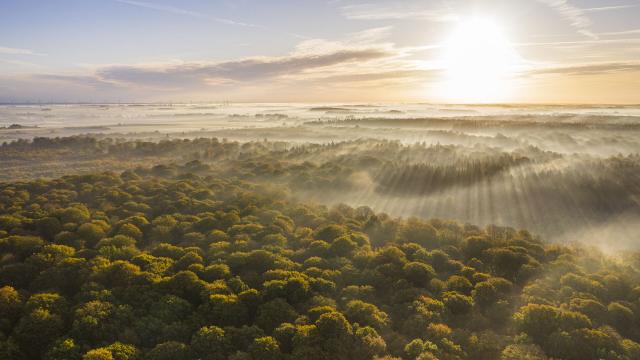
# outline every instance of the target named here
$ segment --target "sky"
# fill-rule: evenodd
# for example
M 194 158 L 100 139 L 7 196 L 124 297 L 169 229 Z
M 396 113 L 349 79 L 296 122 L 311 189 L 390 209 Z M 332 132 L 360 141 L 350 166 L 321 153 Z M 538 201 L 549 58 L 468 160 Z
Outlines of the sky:
M 455 102 L 640 104 L 640 0 L 411 0 L 393 1 L 301 0 L 0 0 L 0 103 L 43 102 L 399 102 Z

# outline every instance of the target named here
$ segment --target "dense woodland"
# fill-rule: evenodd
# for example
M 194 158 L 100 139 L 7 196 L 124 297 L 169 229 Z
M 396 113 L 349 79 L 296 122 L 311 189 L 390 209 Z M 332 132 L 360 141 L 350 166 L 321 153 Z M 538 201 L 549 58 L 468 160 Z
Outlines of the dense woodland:
M 524 228 L 548 238 L 557 237 L 567 241 L 583 241 L 573 236 L 594 233 L 592 228 L 607 227 L 622 247 L 632 247 L 636 239 L 622 230 L 637 227 L 640 222 L 640 156 L 636 153 L 603 157 L 580 154 L 564 154 L 531 146 L 519 147 L 509 150 L 480 143 L 468 146 L 419 143 L 404 144 L 398 141 L 364 139 L 351 141 L 319 143 L 306 143 L 263 141 L 239 142 L 213 138 L 167 139 L 160 141 L 135 140 L 102 136 L 77 136 L 62 138 L 36 138 L 32 141 L 21 140 L 0 145 L 0 181 L 26 180 L 42 177 L 57 177 L 75 173 L 93 173 L 107 170 L 118 171 L 162 163 L 155 171 L 161 172 L 164 165 L 174 163 L 181 164 L 197 160 L 209 168 L 208 174 L 260 183 L 277 184 L 289 189 L 302 201 L 322 202 L 328 206 L 339 201 L 354 206 L 369 205 L 394 216 L 461 219 L 478 225 L 499 224 Z M 602 241 L 596 237 L 589 242 L 597 243 Z
M 331 182 L 357 167 L 338 155 L 363 144 L 311 145 L 297 148 L 275 143 L 229 143 L 207 140 L 138 144 L 111 140 L 57 139 L 4 146 L 2 152 L 61 150 L 60 140 L 86 153 L 123 154 L 174 152 L 173 157 L 199 157 L 182 165 L 167 164 L 125 171 L 84 174 L 45 180 L 4 182 L 0 186 L 0 359 L 118 359 L 424 359 L 640 359 L 640 256 L 634 253 L 623 257 L 606 256 L 593 249 L 547 243 L 527 231 L 497 226 L 482 227 L 445 220 L 399 219 L 361 207 L 314 205 L 291 196 L 299 175 L 307 171 L 310 176 L 296 186 L 309 186 L 317 176 Z M 392 142 L 366 146 L 369 156 L 347 157 L 365 167 L 387 159 L 378 153 L 411 160 L 411 154 L 445 154 L 456 149 L 417 146 L 414 150 Z M 332 149 L 334 165 L 311 163 L 312 158 L 326 158 L 326 149 Z M 233 166 L 224 167 L 227 160 L 234 159 Z M 307 159 L 296 163 L 286 159 Z

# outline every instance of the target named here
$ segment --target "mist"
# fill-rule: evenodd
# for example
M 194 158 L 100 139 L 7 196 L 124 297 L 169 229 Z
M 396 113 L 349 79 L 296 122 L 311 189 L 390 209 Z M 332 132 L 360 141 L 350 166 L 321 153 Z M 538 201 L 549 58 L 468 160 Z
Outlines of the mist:
M 441 218 L 482 225 L 494 224 L 528 229 L 553 242 L 581 242 L 619 249 L 638 248 L 636 223 L 640 223 L 640 158 L 640 108 L 631 106 L 506 105 L 362 104 L 221 104 L 4 105 L 0 109 L 0 139 L 7 144 L 1 148 L 3 181 L 56 175 L 54 168 L 83 172 L 98 169 L 121 170 L 154 162 L 165 163 L 198 160 L 241 178 L 261 183 L 286 185 L 296 197 L 330 206 L 341 203 L 357 206 L 367 206 L 395 217 Z M 40 137 L 69 137 L 97 139 L 100 149 L 81 156 L 64 151 L 50 152 L 44 158 L 22 151 L 19 156 L 11 156 L 19 144 L 33 150 L 39 148 L 28 141 Z M 198 145 L 201 138 L 217 138 L 229 148 L 221 154 L 209 148 L 210 144 Z M 160 144 L 174 142 L 168 149 L 141 153 L 146 143 Z M 55 147 L 74 147 L 74 141 L 61 141 Z

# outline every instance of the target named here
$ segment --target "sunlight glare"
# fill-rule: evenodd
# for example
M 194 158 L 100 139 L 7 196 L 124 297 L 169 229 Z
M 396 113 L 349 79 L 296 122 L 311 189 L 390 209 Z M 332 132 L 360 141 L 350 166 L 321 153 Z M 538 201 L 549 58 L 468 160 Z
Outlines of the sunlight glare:
M 448 101 L 469 102 L 483 103 L 505 101 L 513 89 L 511 78 L 519 58 L 504 35 L 504 31 L 494 22 L 488 19 L 478 18 L 462 20 L 451 36 L 444 44 L 444 51 L 443 66 L 445 70 L 444 95 Z

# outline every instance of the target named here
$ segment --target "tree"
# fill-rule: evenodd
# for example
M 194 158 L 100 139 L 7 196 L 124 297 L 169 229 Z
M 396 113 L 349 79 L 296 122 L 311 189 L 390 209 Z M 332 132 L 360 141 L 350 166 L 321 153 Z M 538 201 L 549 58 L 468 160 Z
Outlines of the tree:
M 608 316 L 607 309 L 603 304 L 598 301 L 592 299 L 576 298 L 571 299 L 569 304 L 570 310 L 584 314 L 588 316 L 595 323 L 603 323 Z
M 352 327 L 344 316 L 338 312 L 329 312 L 321 315 L 315 324 L 319 336 L 324 344 L 323 349 L 330 354 L 334 355 L 338 359 L 347 358 L 349 353 L 352 348 L 352 339 L 353 331 Z
M 264 331 L 258 327 L 254 325 L 250 326 L 244 325 L 240 327 L 226 327 L 225 330 L 226 338 L 230 346 L 230 351 L 246 350 L 253 343 L 254 339 L 265 336 Z
M 39 293 L 31 296 L 27 301 L 24 308 L 25 312 L 29 313 L 38 309 L 43 309 L 49 311 L 54 314 L 62 316 L 66 316 L 68 309 L 68 303 L 66 299 L 60 295 L 56 293 Z
M 82 339 L 84 343 L 94 344 L 114 342 L 123 326 L 122 322 L 125 320 L 128 315 L 125 308 L 119 308 L 109 302 L 94 300 L 81 305 L 75 310 L 74 319 L 71 332 L 76 339 Z
M 316 239 L 321 240 L 328 242 L 332 242 L 333 240 L 346 235 L 349 233 L 349 229 L 344 226 L 336 224 L 331 224 L 320 228 L 316 231 L 315 236 Z
M 380 330 L 386 327 L 389 323 L 389 318 L 386 313 L 378 309 L 375 305 L 364 302 L 360 300 L 352 300 L 347 303 L 345 313 L 350 322 L 357 323 L 362 326 L 369 326 L 375 329 Z
M 264 337 L 256 338 L 249 348 L 249 353 L 253 359 L 270 360 L 279 360 L 283 359 L 283 355 L 280 351 L 279 345 L 277 341 L 273 338 L 269 336 Z
M 118 230 L 117 234 L 120 235 L 126 236 L 134 239 L 138 241 L 142 240 L 143 234 L 141 230 L 135 225 L 131 223 L 125 223 L 120 226 Z
M 507 248 L 491 248 L 484 252 L 485 256 L 490 260 L 495 273 L 500 276 L 510 279 L 515 279 L 521 267 L 529 262 L 529 256 L 520 252 L 516 252 Z
M 174 341 L 169 341 L 157 345 L 145 355 L 145 360 L 190 360 L 191 356 L 190 352 L 186 344 Z
M 377 356 L 382 356 L 386 351 L 386 341 L 378 333 L 374 328 L 365 326 L 366 327 L 359 327 L 355 329 L 355 342 L 353 352 L 353 359 L 371 359 Z
M 259 306 L 255 322 L 259 326 L 268 333 L 272 333 L 274 329 L 284 323 L 293 322 L 298 315 L 295 309 L 287 302 L 281 298 L 276 298 Z
M 192 304 L 197 305 L 201 303 L 202 299 L 202 294 L 205 288 L 206 283 L 198 278 L 198 277 L 194 272 L 186 270 L 188 271 L 181 271 L 168 278 L 163 280 L 160 285 L 166 292 L 178 296 L 187 300 Z
M 65 338 L 55 342 L 51 348 L 47 351 L 43 357 L 44 360 L 80 360 L 82 356 L 80 348 L 75 342 L 72 338 Z
M 412 243 L 416 243 L 428 249 L 432 249 L 438 246 L 437 230 L 431 225 L 414 218 L 410 218 L 400 230 L 399 236 L 402 241 Z
M 36 227 L 40 236 L 51 241 L 59 233 L 63 230 L 62 225 L 59 220 L 55 217 L 44 217 L 36 221 Z
M 112 353 L 108 350 L 104 348 L 97 348 L 99 349 L 94 349 L 90 350 L 87 352 L 82 356 L 82 360 L 114 360 Z
M 297 332 L 296 326 L 290 323 L 282 323 L 279 327 L 274 330 L 273 336 L 277 341 L 282 352 L 288 354 L 292 352 L 294 344 L 293 342 Z
M 617 328 L 621 333 L 626 334 L 632 334 L 633 332 L 628 330 L 633 329 L 635 320 L 635 316 L 634 312 L 630 308 L 619 302 L 611 302 L 607 308 L 607 312 L 608 318 L 611 324 Z
M 75 205 L 75 206 L 64 209 L 58 212 L 58 215 L 62 223 L 65 224 L 69 223 L 80 224 L 86 223 L 90 218 L 90 213 L 87 207 L 82 205 Z
M 351 240 L 350 236 L 346 235 L 345 236 L 341 236 L 333 240 L 330 246 L 329 250 L 332 255 L 341 257 L 345 257 L 349 256 L 358 248 L 358 244 L 352 240 Z
M 139 356 L 139 351 L 134 345 L 124 344 L 120 342 L 116 342 L 104 348 L 111 353 L 114 360 L 136 360 Z
M 419 262 L 409 262 L 403 266 L 403 271 L 406 277 L 410 282 L 416 286 L 423 287 L 427 286 L 432 279 L 435 278 L 436 274 L 435 270 L 429 265 Z
M 515 318 L 518 322 L 520 329 L 533 339 L 536 343 L 540 344 L 544 342 L 549 335 L 559 328 L 559 309 L 549 305 L 529 304 L 528 305 L 521 307 Z
M 86 247 L 92 247 L 96 245 L 101 239 L 105 237 L 105 232 L 103 228 L 93 223 L 84 223 L 78 227 L 77 233 L 80 238 L 86 242 Z
M 52 313 L 45 309 L 38 308 L 27 315 L 21 318 L 14 331 L 14 335 L 16 340 L 23 352 L 34 358 L 39 358 L 48 348 L 52 342 L 63 334 L 64 327 L 64 323 L 61 317 Z
M 38 252 L 45 243 L 42 238 L 35 236 L 28 236 L 16 235 L 4 238 L 0 238 L 0 250 L 4 253 L 11 253 L 21 259 L 25 259 L 35 253 Z
M 223 360 L 227 358 L 229 347 L 224 330 L 216 326 L 201 327 L 193 336 L 191 342 L 191 350 L 198 359 L 209 360 Z
M 470 236 L 465 239 L 462 245 L 462 250 L 468 259 L 474 258 L 481 258 L 483 251 L 490 248 L 494 245 L 492 241 L 482 236 Z
M 94 279 L 98 282 L 109 288 L 124 288 L 132 286 L 139 277 L 140 275 L 140 269 L 138 266 L 134 265 L 127 261 L 118 260 L 113 262 L 97 271 L 94 276 Z
M 446 286 L 447 290 L 451 291 L 455 291 L 464 294 L 469 295 L 473 287 L 470 281 L 464 277 L 456 275 L 453 275 L 447 279 L 445 286 Z
M 496 302 L 500 299 L 500 296 L 497 289 L 490 283 L 485 281 L 477 282 L 472 293 L 473 298 L 475 303 L 484 308 L 488 307 Z
M 500 360 L 547 360 L 548 358 L 539 346 L 532 344 L 511 344 L 506 347 L 501 353 Z
M 22 305 L 19 293 L 12 286 L 3 286 L 0 290 L 0 331 L 7 333 L 9 333 L 18 319 L 20 318 Z
M 244 304 L 239 299 L 237 295 L 232 295 L 214 294 L 209 296 L 208 301 L 201 305 L 200 312 L 204 321 L 208 324 L 214 324 L 222 326 L 241 326 L 247 322 L 248 314 L 248 310 Z
M 443 302 L 447 310 L 453 315 L 463 315 L 468 314 L 472 310 L 473 306 L 473 300 L 471 297 L 455 292 L 446 292 L 443 296 Z

